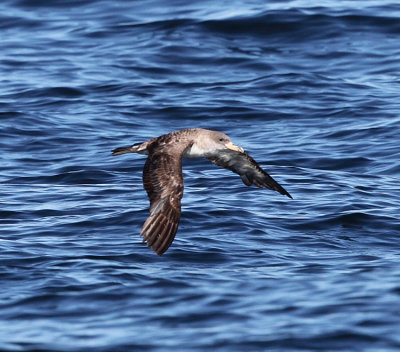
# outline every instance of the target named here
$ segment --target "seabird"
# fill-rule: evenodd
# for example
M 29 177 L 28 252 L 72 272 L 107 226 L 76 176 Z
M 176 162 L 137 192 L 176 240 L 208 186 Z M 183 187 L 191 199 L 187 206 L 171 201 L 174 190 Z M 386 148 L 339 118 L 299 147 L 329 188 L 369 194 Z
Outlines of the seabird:
M 246 186 L 254 185 L 261 188 L 265 187 L 292 198 L 290 194 L 265 171 L 259 166 L 255 160 L 240 147 L 233 144 L 227 135 L 220 132 L 197 128 L 176 131 L 154 138 L 142 143 L 136 143 L 131 146 L 115 148 L 112 152 L 113 156 L 129 153 L 136 153 L 148 155 L 143 171 L 143 183 L 150 202 L 150 215 L 144 223 L 140 235 L 143 236 L 143 241 L 159 255 L 163 254 L 170 246 L 173 241 L 178 228 L 181 214 L 181 202 L 184 186 L 182 171 L 182 158 L 205 158 L 217 165 L 228 169 L 240 175 L 243 182 Z

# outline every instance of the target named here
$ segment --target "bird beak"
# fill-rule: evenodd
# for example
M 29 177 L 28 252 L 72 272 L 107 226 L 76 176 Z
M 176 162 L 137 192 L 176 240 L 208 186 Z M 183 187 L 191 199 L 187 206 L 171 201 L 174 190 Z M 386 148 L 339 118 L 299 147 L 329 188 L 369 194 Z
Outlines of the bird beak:
M 237 152 L 244 153 L 244 152 L 243 148 L 240 147 L 235 145 L 231 142 L 227 143 L 225 145 L 226 148 Z

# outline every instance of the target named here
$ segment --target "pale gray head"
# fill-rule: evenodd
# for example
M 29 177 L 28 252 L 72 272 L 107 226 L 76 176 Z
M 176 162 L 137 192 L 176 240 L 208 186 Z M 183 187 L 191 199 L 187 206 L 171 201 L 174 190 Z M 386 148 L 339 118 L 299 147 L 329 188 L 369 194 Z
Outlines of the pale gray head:
M 228 149 L 234 151 L 244 153 L 243 149 L 233 144 L 230 139 L 226 134 L 216 131 L 200 129 L 197 129 L 197 135 L 191 147 L 187 152 L 185 156 L 190 157 L 203 157 L 212 156 L 222 150 Z

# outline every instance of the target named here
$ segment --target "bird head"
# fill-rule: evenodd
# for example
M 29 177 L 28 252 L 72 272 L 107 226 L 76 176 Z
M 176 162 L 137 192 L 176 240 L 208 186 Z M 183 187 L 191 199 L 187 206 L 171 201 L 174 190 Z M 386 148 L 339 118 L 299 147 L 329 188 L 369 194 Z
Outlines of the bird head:
M 226 149 L 224 148 L 237 152 L 244 153 L 244 152 L 243 148 L 233 144 L 229 137 L 226 134 L 218 132 L 215 132 L 212 136 L 213 142 L 224 147 L 220 149 Z

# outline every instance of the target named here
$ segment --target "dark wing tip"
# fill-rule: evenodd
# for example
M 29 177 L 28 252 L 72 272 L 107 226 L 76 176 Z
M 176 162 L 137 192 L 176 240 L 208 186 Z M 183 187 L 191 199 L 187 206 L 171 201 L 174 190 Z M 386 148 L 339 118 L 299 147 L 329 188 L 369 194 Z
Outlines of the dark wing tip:
M 271 175 L 266 174 L 267 182 L 264 183 L 263 186 L 276 191 L 282 195 L 286 195 L 289 198 L 293 199 L 293 198 L 289 192 L 284 188 L 276 181 L 270 176 Z
M 267 179 L 267 181 L 265 184 L 266 187 L 276 191 L 283 195 L 285 195 L 290 198 L 293 199 L 293 198 L 290 193 L 269 175 L 263 170 Z
M 276 191 L 283 195 L 285 195 L 290 198 L 293 199 L 290 193 L 283 187 L 271 176 L 263 169 L 260 166 L 250 155 L 245 152 L 245 156 L 248 162 L 250 162 L 257 171 L 262 175 L 260 178 L 255 174 L 251 176 L 250 183 L 263 187 L 266 187 Z M 241 175 L 242 179 L 245 175 Z M 247 185 L 244 179 L 243 182 Z M 248 178 L 250 175 L 246 175 Z
M 280 194 L 285 195 L 291 199 L 293 199 L 292 195 L 288 192 L 281 186 L 281 187 L 283 191 L 284 192 L 280 191 Z

